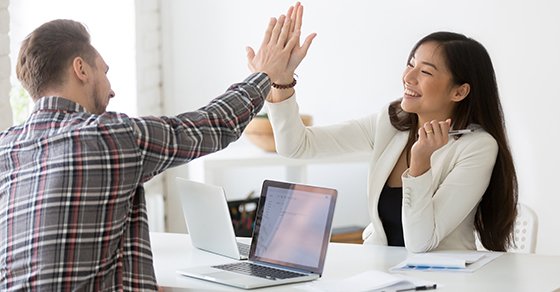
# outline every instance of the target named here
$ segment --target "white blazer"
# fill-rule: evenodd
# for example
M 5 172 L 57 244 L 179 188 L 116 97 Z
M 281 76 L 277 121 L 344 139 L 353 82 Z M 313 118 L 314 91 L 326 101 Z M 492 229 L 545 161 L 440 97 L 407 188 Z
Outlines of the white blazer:
M 478 128 L 474 133 L 464 135 L 456 140 L 451 138 L 447 144 L 432 154 L 431 161 L 431 169 L 418 177 L 411 177 L 406 170 L 402 177 L 403 189 L 402 220 L 405 245 L 408 250 L 414 252 L 423 252 L 436 249 L 445 250 L 475 250 L 474 219 L 478 205 L 489 183 L 499 148 L 494 138 L 483 130 Z M 299 109 L 294 96 L 284 101 L 277 103 L 267 103 L 269 118 L 272 124 L 278 153 L 284 156 L 295 158 L 313 158 L 358 152 L 373 153 L 368 176 L 368 209 L 371 222 L 363 232 L 364 243 L 387 245 L 387 239 L 378 214 L 378 202 L 381 191 L 407 143 L 408 131 L 399 131 L 391 125 L 387 109 L 374 115 L 329 126 L 305 127 L 299 117 Z

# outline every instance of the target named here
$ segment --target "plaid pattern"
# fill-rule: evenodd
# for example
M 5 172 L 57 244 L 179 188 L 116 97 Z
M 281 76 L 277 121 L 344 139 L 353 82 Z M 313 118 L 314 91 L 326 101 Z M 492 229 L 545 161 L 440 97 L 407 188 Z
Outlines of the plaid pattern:
M 123 114 L 108 112 L 101 115 L 88 114 L 80 105 L 59 97 L 45 97 L 37 101 L 33 112 L 25 123 L 0 133 L 0 290 L 87 291 L 148 291 L 157 289 L 151 253 L 143 183 L 166 169 L 219 150 L 239 138 L 245 126 L 261 108 L 270 88 L 270 80 L 264 73 L 250 75 L 243 83 L 233 85 L 226 93 L 199 110 L 172 117 L 155 117 L 131 118 Z

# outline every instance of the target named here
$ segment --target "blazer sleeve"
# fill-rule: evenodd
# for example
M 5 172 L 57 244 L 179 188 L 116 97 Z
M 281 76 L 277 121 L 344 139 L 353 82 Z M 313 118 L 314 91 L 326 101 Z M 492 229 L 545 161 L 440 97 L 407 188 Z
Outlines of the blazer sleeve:
M 488 186 L 498 152 L 497 142 L 488 134 L 484 132 L 475 135 L 465 136 L 459 139 L 465 139 L 462 144 L 443 157 L 438 167 L 446 169 L 438 177 L 434 177 L 434 156 L 432 156 L 432 168 L 422 176 L 412 177 L 408 175 L 408 169 L 403 175 L 403 204 L 402 211 L 403 229 L 406 246 L 411 252 L 424 252 L 437 248 L 440 242 L 460 225 L 478 205 Z
M 265 102 L 268 108 L 268 114 L 273 130 L 277 152 L 281 155 L 294 158 L 315 158 L 327 156 L 360 152 L 368 152 L 373 148 L 374 132 L 377 117 L 373 115 L 328 126 L 323 126 L 305 127 L 299 116 L 299 108 L 294 95 L 292 97 L 284 101 L 276 103 Z

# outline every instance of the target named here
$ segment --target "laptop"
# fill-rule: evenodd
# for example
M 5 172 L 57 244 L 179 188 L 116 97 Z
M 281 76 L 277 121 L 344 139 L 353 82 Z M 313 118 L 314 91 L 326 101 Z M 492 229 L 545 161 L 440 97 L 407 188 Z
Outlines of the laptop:
M 199 249 L 224 256 L 239 260 L 246 260 L 248 256 L 250 245 L 237 241 L 228 206 L 224 190 L 222 187 L 193 181 L 177 177 L 176 180 L 181 194 L 180 197 L 182 207 L 188 230 L 193 246 Z
M 221 265 L 192 267 L 176 271 L 182 275 L 245 289 L 250 289 L 318 279 L 322 274 L 329 242 L 337 194 L 335 189 L 283 182 L 266 180 L 263 183 L 248 261 L 237 262 Z

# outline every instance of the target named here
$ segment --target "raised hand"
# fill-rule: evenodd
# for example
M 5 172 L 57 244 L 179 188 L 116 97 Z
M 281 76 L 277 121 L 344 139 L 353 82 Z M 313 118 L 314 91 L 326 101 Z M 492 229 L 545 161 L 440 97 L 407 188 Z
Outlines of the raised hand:
M 274 83 L 281 84 L 288 84 L 292 82 L 295 70 L 306 55 L 313 39 L 317 35 L 314 33 L 309 35 L 302 46 L 300 46 L 300 40 L 303 12 L 303 7 L 298 1 L 295 6 L 291 6 L 288 10 L 286 16 L 282 15 L 277 19 L 272 18 L 265 33 L 264 39 L 260 49 L 256 54 L 251 47 L 247 47 L 247 55 L 249 66 L 252 72 L 264 71 L 258 68 L 260 61 L 266 57 L 271 58 L 273 48 L 277 49 L 283 45 L 285 50 L 290 49 L 288 59 L 278 61 L 282 62 L 286 61 L 286 65 L 278 75 L 273 74 L 273 76 L 268 75 Z
M 281 78 L 288 69 L 288 65 L 293 49 L 299 38 L 299 33 L 290 33 L 292 19 L 282 15 L 277 19 L 272 17 L 268 26 L 261 46 L 256 54 L 252 48 L 247 47 L 247 51 L 248 65 L 252 72 L 264 72 L 268 75 L 272 82 L 279 83 Z

